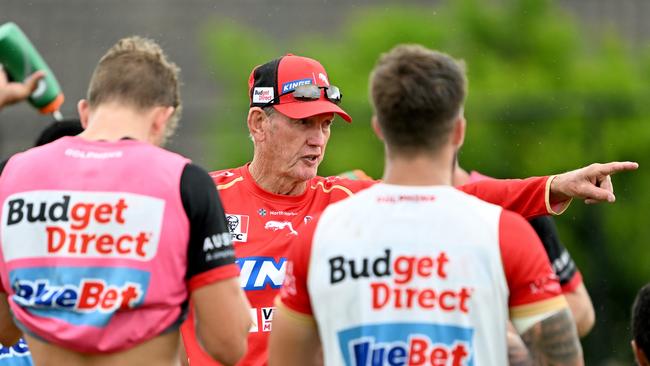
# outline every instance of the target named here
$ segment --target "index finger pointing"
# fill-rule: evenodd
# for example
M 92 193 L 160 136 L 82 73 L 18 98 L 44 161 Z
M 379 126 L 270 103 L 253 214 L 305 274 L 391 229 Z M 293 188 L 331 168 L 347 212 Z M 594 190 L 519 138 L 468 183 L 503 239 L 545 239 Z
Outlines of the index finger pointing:
M 601 164 L 598 168 L 598 173 L 604 176 L 613 174 L 624 171 L 636 170 L 640 165 L 636 162 L 624 161 L 626 162 L 612 162 Z

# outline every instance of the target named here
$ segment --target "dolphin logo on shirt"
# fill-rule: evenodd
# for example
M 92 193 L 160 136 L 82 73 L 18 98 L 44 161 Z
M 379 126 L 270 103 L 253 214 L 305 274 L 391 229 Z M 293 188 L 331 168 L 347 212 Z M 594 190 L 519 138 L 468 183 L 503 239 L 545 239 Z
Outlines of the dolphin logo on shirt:
M 288 228 L 290 232 L 291 235 L 298 235 L 297 230 L 296 232 L 292 226 L 291 222 L 287 221 L 268 221 L 265 225 L 265 229 L 274 231 L 283 230 L 284 228 Z

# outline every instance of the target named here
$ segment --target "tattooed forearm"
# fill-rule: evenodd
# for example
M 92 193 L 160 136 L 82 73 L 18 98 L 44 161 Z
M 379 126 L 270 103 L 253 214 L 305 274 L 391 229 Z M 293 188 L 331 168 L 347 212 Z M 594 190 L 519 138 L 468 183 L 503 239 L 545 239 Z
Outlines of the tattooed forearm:
M 569 309 L 565 309 L 536 324 L 523 334 L 522 337 L 527 346 L 535 365 L 583 365 L 582 351 L 574 322 Z
M 532 366 L 533 364 L 528 351 L 527 347 L 517 333 L 509 330 L 507 334 L 508 354 L 509 366 Z

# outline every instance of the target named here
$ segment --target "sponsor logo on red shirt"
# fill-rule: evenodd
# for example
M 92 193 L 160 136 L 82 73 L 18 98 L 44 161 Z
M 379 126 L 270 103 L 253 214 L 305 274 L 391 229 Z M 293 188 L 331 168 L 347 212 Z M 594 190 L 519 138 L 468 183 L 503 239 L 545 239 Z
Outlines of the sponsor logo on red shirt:
M 248 237 L 249 227 L 249 216 L 247 215 L 226 214 L 226 217 L 228 228 L 231 234 L 232 242 L 246 242 Z

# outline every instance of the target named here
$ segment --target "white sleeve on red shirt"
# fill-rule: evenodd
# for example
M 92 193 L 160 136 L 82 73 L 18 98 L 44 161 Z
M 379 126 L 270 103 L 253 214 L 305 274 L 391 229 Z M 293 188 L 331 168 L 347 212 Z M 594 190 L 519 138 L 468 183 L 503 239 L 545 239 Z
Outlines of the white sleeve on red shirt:
M 534 324 L 554 314 L 568 306 L 563 296 L 558 278 L 552 269 L 540 240 L 531 226 L 524 218 L 512 212 L 503 209 L 499 224 L 499 240 L 502 260 L 505 274 L 509 289 L 509 300 L 510 318 L 520 334 L 524 332 Z

